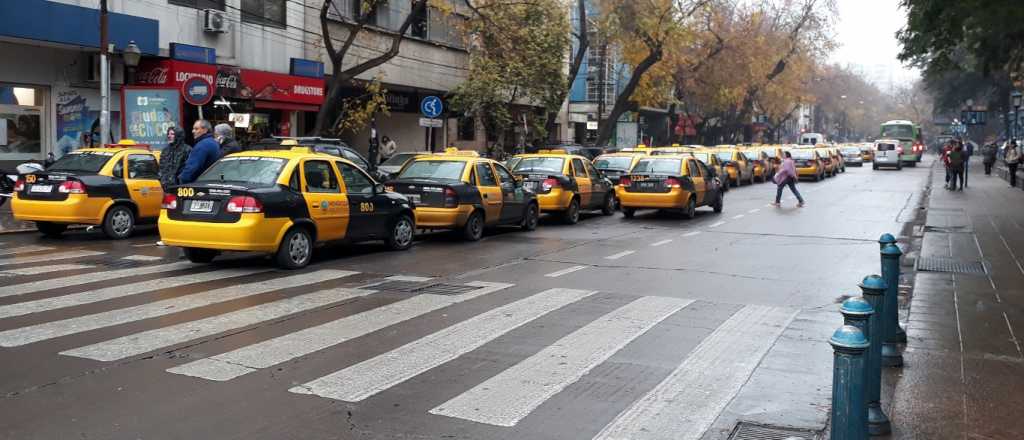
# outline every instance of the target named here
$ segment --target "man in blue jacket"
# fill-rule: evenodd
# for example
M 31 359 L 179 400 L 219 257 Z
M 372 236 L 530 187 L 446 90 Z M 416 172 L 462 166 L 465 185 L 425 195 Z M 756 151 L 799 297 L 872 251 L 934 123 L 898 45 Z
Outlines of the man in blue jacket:
M 201 119 L 195 122 L 193 126 L 192 132 L 196 142 L 191 151 L 182 170 L 178 176 L 179 183 L 184 184 L 193 182 L 210 166 L 220 157 L 220 146 L 211 134 L 212 127 L 209 121 Z

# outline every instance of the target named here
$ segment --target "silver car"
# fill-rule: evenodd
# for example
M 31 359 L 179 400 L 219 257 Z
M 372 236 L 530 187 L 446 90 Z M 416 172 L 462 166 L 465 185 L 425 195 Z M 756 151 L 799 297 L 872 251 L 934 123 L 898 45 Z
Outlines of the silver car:
M 873 170 L 877 170 L 881 167 L 894 167 L 898 170 L 902 170 L 902 159 L 903 149 L 899 140 L 887 139 L 875 141 L 874 150 Z
M 842 155 L 843 159 L 845 165 L 853 166 L 857 166 L 859 167 L 863 166 L 863 160 L 860 149 L 856 147 L 844 147 L 840 150 Z

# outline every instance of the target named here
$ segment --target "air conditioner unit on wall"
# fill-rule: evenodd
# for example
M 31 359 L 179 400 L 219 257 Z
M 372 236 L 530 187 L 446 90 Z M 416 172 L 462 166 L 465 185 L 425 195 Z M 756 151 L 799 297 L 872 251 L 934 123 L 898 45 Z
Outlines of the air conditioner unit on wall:
M 212 33 L 226 33 L 228 30 L 228 24 L 224 13 L 225 12 L 213 9 L 204 9 L 204 24 L 203 28 L 205 32 Z

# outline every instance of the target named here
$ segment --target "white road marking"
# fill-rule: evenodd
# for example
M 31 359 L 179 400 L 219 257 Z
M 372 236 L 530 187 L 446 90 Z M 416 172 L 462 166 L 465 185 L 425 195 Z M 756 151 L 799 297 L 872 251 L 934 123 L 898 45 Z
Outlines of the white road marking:
M 134 334 L 82 347 L 66 350 L 59 354 L 102 361 L 113 361 L 122 359 L 193 340 L 306 311 L 339 303 L 376 292 L 372 290 L 337 288 L 328 289 L 258 305 L 224 314 Z
M 494 425 L 510 427 L 515 425 L 548 399 L 572 384 L 660 322 L 694 301 L 660 297 L 643 297 L 605 315 L 554 343 L 543 350 L 458 396 L 432 409 L 429 413 Z
M 51 247 L 34 245 L 23 246 L 10 248 L 6 249 L 0 249 L 0 255 L 7 255 L 12 254 L 33 252 L 53 250 L 55 248 Z
M 360 401 L 470 352 L 489 342 L 546 314 L 594 294 L 597 291 L 589 291 L 556 288 L 547 290 L 526 298 L 495 309 L 412 342 L 389 352 L 290 389 L 292 393 L 316 395 L 327 398 L 351 402 Z
M 124 260 L 148 262 L 153 261 L 163 260 L 163 257 L 143 255 L 132 255 L 121 258 Z
M 188 269 L 196 266 L 187 262 L 176 262 L 167 264 L 93 272 L 60 278 L 23 283 L 5 287 L 0 292 L 0 297 L 14 296 L 44 290 L 48 290 L 122 278 L 141 275 L 146 275 Z
M 508 288 L 512 284 L 478 282 L 466 283 L 478 286 L 478 290 L 455 296 L 424 294 L 333 321 L 214 356 L 167 369 L 168 372 L 218 381 L 227 381 L 251 372 L 295 359 L 400 323 L 445 307 Z
M 604 257 L 605 259 L 610 260 L 615 260 L 632 254 L 636 252 L 637 251 L 631 250 L 627 250 L 629 251 L 625 251 Z
M 353 275 L 358 272 L 325 269 L 317 271 L 246 284 L 240 284 L 177 298 L 173 298 L 131 307 L 8 330 L 0 333 L 0 346 L 12 347 L 107 327 L 166 315 L 282 289 L 313 284 Z
M 748 211 L 750 214 L 756 213 L 760 211 L 760 208 L 756 208 Z
M 17 256 L 0 258 L 0 265 L 25 264 L 29 263 L 46 262 L 68 259 L 96 256 L 105 254 L 103 252 L 80 250 L 71 251 L 32 256 Z
M 681 237 L 690 237 L 698 235 L 702 232 L 700 231 L 690 231 L 692 232 L 688 232 L 681 235 Z
M 145 293 L 150 291 L 178 287 L 190 284 L 213 281 L 227 278 L 253 274 L 269 269 L 227 269 L 207 272 L 180 275 L 166 278 L 160 278 L 133 283 L 96 289 L 78 293 L 0 306 L 0 319 L 76 306 Z
M 714 228 L 725 224 L 727 222 L 723 221 L 719 221 L 717 222 L 712 224 L 707 227 L 711 228 Z
M 589 266 L 584 266 L 575 266 L 549 273 L 544 276 L 548 277 L 558 277 L 584 269 Z
M 652 247 L 656 247 L 661 246 L 665 244 L 667 244 L 673 241 L 672 239 L 667 239 L 665 240 L 659 241 L 651 244 L 650 246 Z
M 740 219 L 746 216 L 743 214 L 739 214 L 734 216 L 733 215 L 732 219 Z
M 75 264 L 57 264 L 59 265 L 45 266 L 41 266 L 0 271 L 0 275 L 34 275 L 54 272 L 78 270 L 94 267 L 89 265 Z
M 766 353 L 797 313 L 790 309 L 751 305 L 744 307 L 709 335 L 671 374 L 652 390 L 621 413 L 596 436 L 594 440 L 644 440 L 653 439 L 694 440 L 699 439 L 738 392 Z

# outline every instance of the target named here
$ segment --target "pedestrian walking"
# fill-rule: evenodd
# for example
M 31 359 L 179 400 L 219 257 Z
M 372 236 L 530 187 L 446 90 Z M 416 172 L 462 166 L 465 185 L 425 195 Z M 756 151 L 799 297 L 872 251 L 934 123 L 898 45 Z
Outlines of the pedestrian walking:
M 234 153 L 241 152 L 242 148 L 235 138 L 234 134 L 234 130 L 230 125 L 222 123 L 214 127 L 214 138 L 219 145 L 219 154 L 218 158 Z
M 212 131 L 212 127 L 209 121 L 200 119 L 193 124 L 192 132 L 196 142 L 189 154 L 185 164 L 182 170 L 178 175 L 178 184 L 184 184 L 191 183 L 211 165 L 219 159 L 220 153 L 220 146 L 213 137 Z
M 159 170 L 160 182 L 164 192 L 167 192 L 169 187 L 178 184 L 178 175 L 182 170 L 188 157 L 192 147 L 185 142 L 185 133 L 183 129 L 179 127 L 173 127 L 168 129 L 167 135 L 168 145 L 162 150 L 159 163 Z
M 949 155 L 953 149 L 953 141 L 949 140 L 945 145 L 942 150 L 940 157 L 943 163 L 945 172 L 945 188 L 949 189 L 951 177 L 951 172 L 949 160 Z
M 958 182 L 959 180 L 959 190 L 962 191 L 964 183 L 964 169 L 966 161 L 964 149 L 957 141 L 952 150 L 947 154 L 948 158 L 948 165 L 950 176 L 950 182 L 946 189 L 953 190 L 957 190 Z
M 1010 187 L 1015 187 L 1017 178 L 1016 174 L 1018 166 L 1019 166 L 1021 157 L 1017 147 L 1016 141 L 1011 141 L 1005 153 L 1004 160 L 1007 166 L 1010 180 Z
M 386 161 L 395 155 L 397 151 L 397 146 L 394 140 L 390 139 L 388 136 L 383 136 L 381 140 L 380 154 L 381 154 L 380 162 L 382 163 Z
M 771 204 L 776 207 L 780 206 L 782 194 L 785 186 L 788 186 L 791 191 L 798 200 L 798 207 L 804 207 L 804 200 L 796 187 L 796 183 L 798 179 L 794 161 L 789 151 L 785 151 L 784 154 L 785 157 L 780 169 L 775 175 L 773 180 L 777 185 L 777 191 L 775 201 Z
M 983 159 L 984 171 L 986 175 L 991 175 L 992 168 L 996 160 L 998 148 L 994 143 L 989 143 L 982 148 L 982 155 Z

